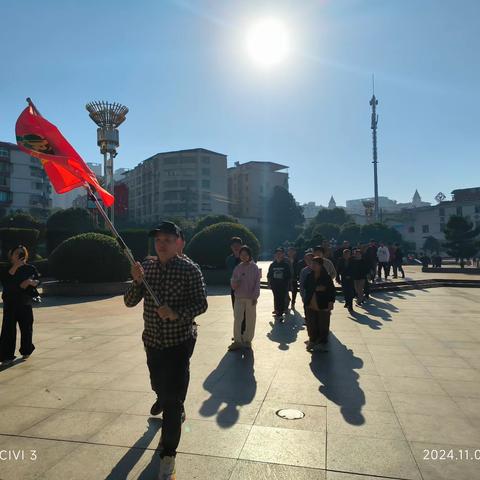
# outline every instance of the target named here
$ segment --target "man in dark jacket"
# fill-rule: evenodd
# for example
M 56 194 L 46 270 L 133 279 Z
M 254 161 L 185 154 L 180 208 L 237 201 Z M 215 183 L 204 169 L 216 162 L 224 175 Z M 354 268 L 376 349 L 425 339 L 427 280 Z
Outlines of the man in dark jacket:
M 333 281 L 324 267 L 323 269 L 324 259 L 319 257 L 314 257 L 312 261 L 311 270 L 306 276 L 304 302 L 307 330 L 309 338 L 307 345 L 307 351 L 327 351 L 327 345 L 329 332 L 331 311 L 333 310 L 336 292 Z
M 364 259 L 369 271 L 368 273 L 369 278 L 372 282 L 375 280 L 377 271 L 377 265 L 378 261 L 377 256 L 377 245 L 375 240 L 371 239 L 369 244 L 364 253 Z
M 267 276 L 268 283 L 273 293 L 274 299 L 274 314 L 276 318 L 282 320 L 287 308 L 286 307 L 286 300 L 292 276 L 290 264 L 285 259 L 285 252 L 283 248 L 276 248 L 274 261 L 270 264 Z
M 349 249 L 345 249 L 343 253 L 343 257 L 339 261 L 337 269 L 337 282 L 341 284 L 345 300 L 345 304 L 344 307 L 348 309 L 350 313 L 353 313 L 354 284 L 353 273 L 353 266 L 351 256 L 351 252 Z
M 354 249 L 354 255 L 352 259 L 352 273 L 354 285 L 354 289 L 356 294 L 357 300 L 357 305 L 361 305 L 364 300 L 365 289 L 365 285 L 367 281 L 368 268 L 366 263 L 362 256 L 360 249 Z

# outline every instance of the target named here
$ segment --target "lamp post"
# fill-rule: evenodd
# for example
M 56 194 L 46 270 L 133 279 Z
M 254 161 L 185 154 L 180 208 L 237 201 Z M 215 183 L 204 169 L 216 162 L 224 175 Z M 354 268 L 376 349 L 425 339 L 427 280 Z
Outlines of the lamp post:
M 113 164 L 113 160 L 117 154 L 116 150 L 119 145 L 119 132 L 117 127 L 125 121 L 128 108 L 118 103 L 111 103 L 103 101 L 95 101 L 87 104 L 86 108 L 89 113 L 90 118 L 94 121 L 99 128 L 97 130 L 97 144 L 100 148 L 100 152 L 104 157 L 104 169 L 105 189 L 114 195 Z M 109 218 L 114 224 L 114 205 L 108 211 Z

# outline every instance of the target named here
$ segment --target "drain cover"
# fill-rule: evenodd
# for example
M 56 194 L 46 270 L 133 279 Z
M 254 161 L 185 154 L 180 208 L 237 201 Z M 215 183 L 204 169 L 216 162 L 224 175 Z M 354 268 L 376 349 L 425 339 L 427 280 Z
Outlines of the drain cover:
M 295 420 L 304 418 L 305 416 L 304 412 L 301 411 L 296 409 L 281 409 L 276 412 L 277 416 L 287 420 Z

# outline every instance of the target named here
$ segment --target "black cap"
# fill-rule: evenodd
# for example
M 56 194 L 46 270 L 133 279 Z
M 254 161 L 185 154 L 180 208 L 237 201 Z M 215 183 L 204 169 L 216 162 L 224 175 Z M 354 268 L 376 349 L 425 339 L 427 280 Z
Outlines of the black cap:
M 167 221 L 163 221 L 149 232 L 149 236 L 153 236 L 157 233 L 162 233 L 176 235 L 174 236 L 179 237 L 181 236 L 180 229 L 175 223 Z

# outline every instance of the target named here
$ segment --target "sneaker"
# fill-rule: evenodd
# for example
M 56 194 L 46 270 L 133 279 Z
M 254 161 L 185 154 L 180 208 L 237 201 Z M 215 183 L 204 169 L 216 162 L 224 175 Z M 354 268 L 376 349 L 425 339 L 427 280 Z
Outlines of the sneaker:
M 5 366 L 9 365 L 13 363 L 15 361 L 16 357 L 14 357 L 9 359 L 8 359 L 1 362 L 2 365 Z
M 160 459 L 160 467 L 159 471 L 158 480 L 176 480 L 175 461 L 175 457 L 171 456 L 166 456 Z
M 228 348 L 229 351 L 234 351 L 242 348 L 243 347 L 242 343 L 234 341 Z
M 23 355 L 22 358 L 23 360 L 27 360 L 30 356 L 31 355 Z
M 152 416 L 156 416 L 163 412 L 163 407 L 159 400 L 157 399 L 151 408 L 150 413 Z
M 307 341 L 306 344 L 306 349 L 308 352 L 312 352 L 314 350 L 315 344 L 313 342 L 309 341 Z

